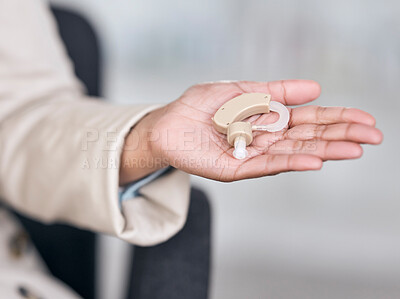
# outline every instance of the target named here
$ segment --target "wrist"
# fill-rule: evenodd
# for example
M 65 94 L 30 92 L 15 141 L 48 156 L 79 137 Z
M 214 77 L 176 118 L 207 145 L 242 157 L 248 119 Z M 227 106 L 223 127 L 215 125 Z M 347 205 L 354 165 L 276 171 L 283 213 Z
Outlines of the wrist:
M 154 149 L 154 126 L 163 108 L 156 109 L 142 118 L 132 129 L 126 137 L 121 155 L 120 172 L 120 177 L 119 184 L 123 185 L 133 181 L 138 180 L 168 165 Z

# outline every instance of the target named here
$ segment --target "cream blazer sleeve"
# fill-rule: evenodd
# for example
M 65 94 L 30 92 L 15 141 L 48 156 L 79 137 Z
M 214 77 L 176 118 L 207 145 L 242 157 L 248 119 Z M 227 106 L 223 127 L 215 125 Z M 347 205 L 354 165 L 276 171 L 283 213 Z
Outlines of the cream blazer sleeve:
M 129 130 L 146 114 L 156 107 L 147 105 L 126 106 L 122 107 L 86 97 L 80 84 L 73 74 L 73 67 L 67 57 L 57 32 L 57 28 L 46 4 L 40 0 L 0 0 L 0 199 L 21 212 L 46 222 L 58 221 L 75 225 L 79 227 L 115 235 L 134 244 L 143 245 L 157 244 L 169 238 L 182 228 L 186 219 L 189 197 L 189 180 L 188 175 L 176 170 L 141 188 L 141 196 L 124 202 L 121 208 L 118 203 L 119 161 L 124 139 Z

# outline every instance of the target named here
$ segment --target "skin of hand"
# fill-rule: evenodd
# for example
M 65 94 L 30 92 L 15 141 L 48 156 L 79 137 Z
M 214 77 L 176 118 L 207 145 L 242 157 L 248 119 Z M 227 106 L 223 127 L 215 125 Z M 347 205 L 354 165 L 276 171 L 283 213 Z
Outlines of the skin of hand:
M 319 97 L 321 90 L 319 84 L 310 80 L 285 80 L 269 82 L 251 82 L 247 81 L 227 82 L 216 82 L 200 84 L 191 87 L 177 100 L 148 114 L 135 126 L 126 138 L 121 160 L 120 185 L 139 179 L 156 170 L 169 165 L 189 173 L 211 179 L 225 182 L 278 174 L 283 172 L 296 171 L 319 170 L 322 166 L 323 161 L 361 158 L 363 150 L 360 144 L 380 144 L 384 136 L 375 126 L 375 118 L 360 109 L 339 107 L 303 106 L 289 109 L 291 117 L 287 128 L 277 133 L 261 132 L 253 132 L 254 140 L 247 148 L 248 157 L 240 161 L 232 156 L 233 149 L 228 143 L 225 135 L 216 131 L 213 127 L 211 118 L 224 103 L 243 93 L 262 93 L 271 94 L 272 100 L 280 102 L 287 106 L 306 104 Z M 251 117 L 247 120 L 254 124 L 265 124 L 274 122 L 277 118 L 275 112 Z

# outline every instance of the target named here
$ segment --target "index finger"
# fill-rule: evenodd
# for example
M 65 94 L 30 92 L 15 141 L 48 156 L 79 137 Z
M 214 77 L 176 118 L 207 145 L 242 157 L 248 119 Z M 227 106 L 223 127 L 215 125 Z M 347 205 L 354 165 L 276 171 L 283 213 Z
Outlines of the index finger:
M 237 82 L 240 88 L 246 93 L 255 92 L 271 94 L 272 100 L 277 101 L 285 105 L 299 105 L 310 102 L 314 100 L 319 97 L 321 92 L 321 88 L 319 84 L 315 81 L 311 80 L 281 80 L 279 81 L 263 82 L 245 81 L 241 81 Z

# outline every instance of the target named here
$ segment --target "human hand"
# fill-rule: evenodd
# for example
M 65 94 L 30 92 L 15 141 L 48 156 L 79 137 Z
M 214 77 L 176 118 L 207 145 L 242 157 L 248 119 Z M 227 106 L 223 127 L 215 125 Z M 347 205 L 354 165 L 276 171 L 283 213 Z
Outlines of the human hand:
M 140 145 L 135 149 L 125 148 L 122 155 L 121 180 L 122 184 L 139 178 L 159 168 L 169 165 L 189 173 L 220 181 L 231 181 L 277 174 L 281 172 L 315 170 L 321 169 L 323 161 L 359 158 L 362 154 L 361 144 L 380 144 L 383 137 L 381 132 L 375 128 L 375 119 L 369 114 L 355 108 L 306 106 L 289 109 L 291 116 L 288 127 L 280 132 L 273 133 L 265 132 L 254 132 L 254 141 L 247 147 L 248 157 L 242 160 L 235 159 L 232 154 L 233 149 L 226 140 L 226 135 L 219 133 L 213 128 L 211 118 L 224 103 L 241 94 L 254 92 L 271 94 L 273 101 L 278 101 L 286 105 L 300 105 L 315 100 L 320 94 L 320 87 L 317 82 L 306 80 L 287 80 L 270 82 L 220 82 L 199 84 L 188 89 L 180 98 L 166 106 L 152 112 L 140 121 L 128 137 L 138 139 L 132 143 Z M 249 121 L 257 125 L 271 123 L 277 119 L 275 112 L 251 117 Z M 141 167 L 127 167 L 134 164 L 122 162 L 128 159 L 144 159 Z

